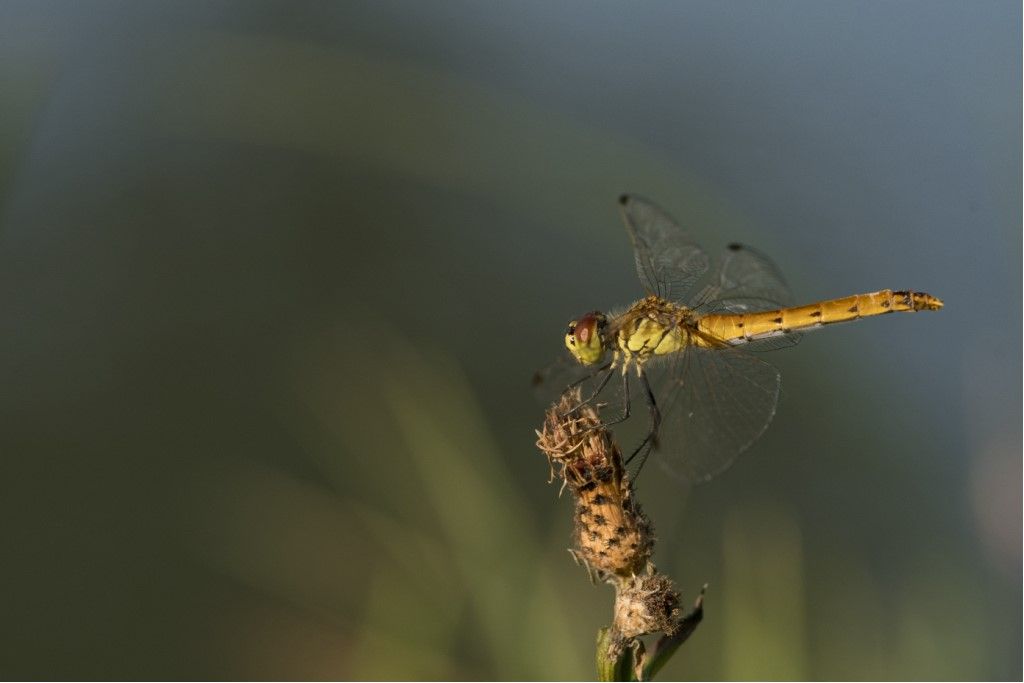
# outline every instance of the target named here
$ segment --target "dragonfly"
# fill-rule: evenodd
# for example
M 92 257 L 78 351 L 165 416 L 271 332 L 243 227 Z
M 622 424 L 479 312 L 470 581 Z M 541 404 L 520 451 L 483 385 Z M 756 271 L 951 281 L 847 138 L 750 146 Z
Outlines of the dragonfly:
M 697 484 L 722 472 L 763 434 L 775 414 L 780 392 L 780 373 L 757 353 L 795 345 L 805 332 L 840 323 L 897 312 L 939 310 L 943 301 L 924 292 L 888 289 L 793 306 L 787 283 L 771 260 L 751 247 L 731 243 L 712 268 L 710 259 L 670 215 L 650 201 L 637 195 L 622 195 L 618 201 L 632 243 L 637 272 L 647 296 L 618 313 L 589 312 L 569 322 L 564 341 L 573 359 L 588 370 L 574 385 L 591 380 L 592 391 L 582 404 L 597 401 L 614 375 L 621 376 L 622 414 L 604 423 L 611 426 L 630 417 L 630 376 L 639 382 L 648 410 L 650 427 L 645 438 L 627 460 L 636 477 L 650 453 L 658 452 L 662 464 L 678 477 Z

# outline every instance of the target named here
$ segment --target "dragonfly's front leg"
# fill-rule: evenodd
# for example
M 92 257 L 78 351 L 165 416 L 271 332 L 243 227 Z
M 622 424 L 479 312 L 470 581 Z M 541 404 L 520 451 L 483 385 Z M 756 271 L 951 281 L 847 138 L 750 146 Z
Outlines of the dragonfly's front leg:
M 621 423 L 630 418 L 631 404 L 627 367 L 623 367 L 622 378 L 622 389 L 624 400 L 623 411 L 621 415 L 615 419 L 603 422 L 600 427 L 606 427 Z
M 571 415 L 583 407 L 593 402 L 604 389 L 613 375 L 615 368 L 615 360 L 603 366 L 593 372 L 570 384 L 566 391 L 568 391 L 593 378 L 602 372 L 606 372 L 605 376 L 601 379 L 598 385 L 586 399 L 581 401 L 566 413 L 566 416 Z
M 647 377 L 642 367 L 638 367 L 638 376 L 645 390 L 645 396 L 648 404 L 650 420 L 650 428 L 647 435 L 625 462 L 627 465 L 640 455 L 639 463 L 633 473 L 634 479 L 638 476 L 651 452 L 658 446 L 658 433 L 660 428 L 661 416 L 657 403 Z
M 602 371 L 607 371 L 606 375 L 602 378 L 598 385 L 588 398 L 580 402 L 568 411 L 565 415 L 571 415 L 584 406 L 594 401 L 608 384 L 615 370 L 620 364 L 620 358 L 617 354 L 612 362 L 600 368 L 586 377 L 570 385 L 570 389 L 595 376 Z M 631 416 L 631 399 L 629 387 L 629 362 L 622 362 L 621 367 L 623 405 L 622 414 L 614 419 L 602 422 L 590 428 L 590 430 L 603 429 L 625 421 Z M 599 409 L 605 404 L 597 404 Z M 650 391 L 648 386 L 648 395 Z
M 621 367 L 624 374 L 629 366 L 628 358 L 624 359 L 620 356 L 619 352 L 615 351 L 611 361 L 569 385 L 567 391 L 572 389 L 593 378 L 602 372 L 606 372 L 605 376 L 601 379 L 598 385 L 586 399 L 582 400 L 575 406 L 565 414 L 570 416 L 581 408 L 594 402 L 607 385 L 613 375 L 616 368 Z M 625 397 L 628 405 L 628 391 Z M 628 417 L 628 406 L 626 412 L 626 417 Z

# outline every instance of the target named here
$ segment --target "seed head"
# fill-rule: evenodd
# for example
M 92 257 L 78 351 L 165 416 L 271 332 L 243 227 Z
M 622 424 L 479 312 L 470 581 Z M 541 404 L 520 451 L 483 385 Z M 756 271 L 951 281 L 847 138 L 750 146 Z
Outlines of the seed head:
M 633 577 L 619 583 L 615 601 L 613 625 L 619 635 L 626 640 L 656 632 L 671 634 L 678 625 L 680 612 L 679 607 L 680 597 L 671 579 L 662 574 L 653 572 Z
M 591 404 L 581 404 L 579 387 L 565 392 L 558 403 L 548 409 L 543 429 L 538 432 L 538 446 L 547 456 L 552 468 L 552 476 L 558 476 L 575 496 L 574 555 L 602 578 L 633 576 L 643 570 L 651 556 L 654 540 L 651 525 L 634 499 L 628 474 L 623 467 L 621 453 Z

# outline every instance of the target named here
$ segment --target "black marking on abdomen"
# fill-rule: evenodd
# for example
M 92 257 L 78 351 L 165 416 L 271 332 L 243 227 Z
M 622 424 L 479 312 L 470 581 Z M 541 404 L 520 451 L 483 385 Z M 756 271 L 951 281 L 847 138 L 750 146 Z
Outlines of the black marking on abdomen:
M 858 313 L 859 311 L 859 305 L 855 304 L 849 308 L 848 311 L 850 313 Z
M 822 317 L 822 313 L 820 310 L 812 312 L 808 316 L 814 318 Z
M 782 323 L 783 319 L 782 317 L 777 317 L 772 320 L 773 323 L 780 324 Z

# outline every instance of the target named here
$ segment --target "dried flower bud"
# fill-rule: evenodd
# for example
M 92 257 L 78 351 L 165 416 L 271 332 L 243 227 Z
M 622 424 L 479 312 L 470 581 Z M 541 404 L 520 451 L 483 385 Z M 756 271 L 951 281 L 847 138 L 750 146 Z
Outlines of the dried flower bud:
M 663 574 L 649 573 L 622 581 L 618 586 L 615 603 L 613 625 L 618 634 L 626 640 L 650 633 L 659 632 L 671 634 L 678 626 L 680 597 L 671 580 Z
M 604 579 L 613 576 L 629 577 L 643 570 L 651 556 L 654 540 L 650 523 L 633 499 L 628 475 L 624 469 L 620 452 L 592 405 L 581 405 L 579 388 L 564 393 L 559 403 L 549 408 L 537 444 L 548 457 L 553 469 L 557 466 L 559 476 L 575 495 L 575 556 Z
M 643 570 L 651 556 L 654 540 L 651 525 L 638 506 L 632 499 L 627 475 L 600 482 L 594 482 L 580 490 L 576 501 L 575 520 L 575 538 L 578 557 L 599 573 L 620 576 L 631 576 Z
M 558 467 L 557 475 L 571 488 L 575 490 L 592 482 L 607 479 L 616 468 L 621 469 L 621 456 L 608 431 L 604 428 L 596 409 L 590 404 L 582 404 L 579 386 L 565 392 L 557 403 L 548 408 L 542 430 L 538 431 L 537 445 L 546 455 L 553 468 Z

